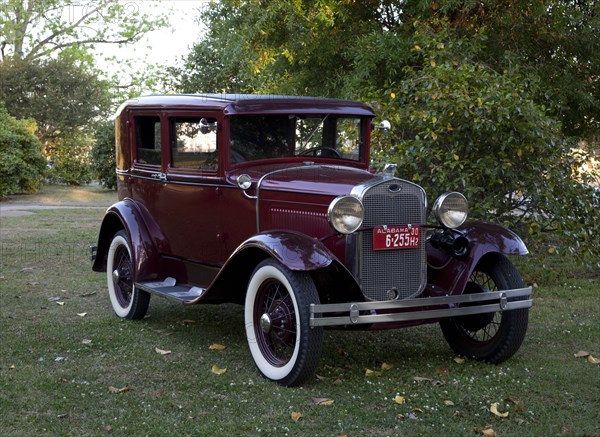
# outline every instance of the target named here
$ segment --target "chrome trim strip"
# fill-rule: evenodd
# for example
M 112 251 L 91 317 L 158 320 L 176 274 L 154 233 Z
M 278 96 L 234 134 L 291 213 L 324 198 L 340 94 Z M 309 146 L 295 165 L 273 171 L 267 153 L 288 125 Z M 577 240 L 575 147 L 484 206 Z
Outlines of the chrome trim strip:
M 433 319 L 465 315 L 478 314 L 532 307 L 533 302 L 531 298 L 532 287 L 474 294 L 410 299 L 399 301 L 367 302 L 354 302 L 334 304 L 310 304 L 310 326 L 334 326 L 360 324 L 369 324 Z M 467 303 L 487 302 L 494 301 L 496 302 L 484 305 L 418 311 L 377 314 L 357 315 L 357 311 L 398 310 L 420 307 L 429 307 Z M 344 313 L 344 315 L 328 316 L 327 313 Z M 515 298 L 519 299 L 515 301 L 507 301 Z

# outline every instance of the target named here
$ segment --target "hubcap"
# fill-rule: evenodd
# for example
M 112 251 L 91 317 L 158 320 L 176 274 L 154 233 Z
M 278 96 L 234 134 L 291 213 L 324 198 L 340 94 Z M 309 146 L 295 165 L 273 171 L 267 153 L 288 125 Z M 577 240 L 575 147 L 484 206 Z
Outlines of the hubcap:
M 120 279 L 120 275 L 118 270 L 116 269 L 112 272 L 113 283 L 117 284 Z
M 261 316 L 260 321 L 260 325 L 261 329 L 265 334 L 270 332 L 272 324 L 271 325 L 271 320 L 268 314 L 266 313 L 265 313 Z

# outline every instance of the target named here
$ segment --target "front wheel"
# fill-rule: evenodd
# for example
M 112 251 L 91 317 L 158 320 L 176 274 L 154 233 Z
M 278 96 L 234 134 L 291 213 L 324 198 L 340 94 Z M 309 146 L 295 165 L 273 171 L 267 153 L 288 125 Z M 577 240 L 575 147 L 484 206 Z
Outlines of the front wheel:
M 320 303 L 316 288 L 312 279 L 307 273 L 291 271 L 273 260 L 269 259 L 260 263 L 254 271 L 248 286 L 245 303 L 245 317 L 246 331 L 249 348 L 258 370 L 267 378 L 286 386 L 292 386 L 301 384 L 314 374 L 320 358 L 323 339 L 323 328 L 310 328 L 310 303 Z
M 135 287 L 135 282 L 134 267 L 131 248 L 128 237 L 125 231 L 121 230 L 115 234 L 109 248 L 107 260 L 107 283 L 110 299 L 114 312 L 120 317 L 131 319 L 140 319 L 144 317 L 149 306 L 150 294 Z
M 516 353 L 524 339 L 528 324 L 528 308 L 500 312 L 460 316 L 447 319 L 440 322 L 443 335 L 450 346 L 457 354 L 492 363 L 499 363 L 508 359 Z M 480 260 L 470 277 L 465 289 L 464 293 L 488 293 L 525 287 L 518 272 L 511 262 L 503 255 L 489 255 Z

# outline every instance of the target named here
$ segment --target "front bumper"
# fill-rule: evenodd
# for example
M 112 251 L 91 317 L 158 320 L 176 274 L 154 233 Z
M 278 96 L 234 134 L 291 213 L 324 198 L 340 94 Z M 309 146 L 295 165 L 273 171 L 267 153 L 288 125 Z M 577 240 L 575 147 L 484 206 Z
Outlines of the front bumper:
M 310 311 L 310 327 L 335 326 L 418 321 L 431 321 L 450 317 L 506 311 L 531 307 L 533 303 L 531 298 L 532 287 L 481 293 L 450 296 L 418 298 L 397 301 L 356 302 L 329 304 L 311 304 Z M 466 303 L 468 306 L 459 306 Z

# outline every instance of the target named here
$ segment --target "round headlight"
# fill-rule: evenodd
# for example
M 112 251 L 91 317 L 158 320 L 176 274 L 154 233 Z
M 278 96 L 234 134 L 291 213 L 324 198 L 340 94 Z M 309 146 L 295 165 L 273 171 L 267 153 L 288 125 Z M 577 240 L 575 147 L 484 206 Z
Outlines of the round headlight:
M 443 193 L 435 202 L 433 206 L 433 210 L 436 217 L 440 224 L 450 229 L 457 228 L 465 222 L 468 214 L 468 204 L 466 198 L 461 193 L 455 192 Z
M 361 201 L 357 198 L 352 196 L 340 196 L 333 200 L 329 206 L 328 211 L 328 219 L 333 228 L 337 231 L 343 234 L 349 234 L 357 230 L 362 224 L 364 216 L 364 208 Z

